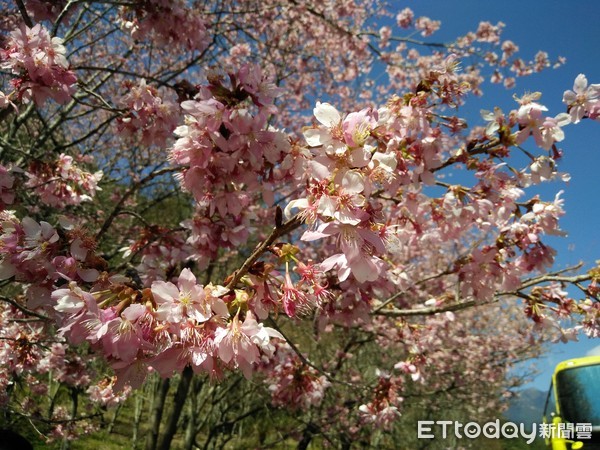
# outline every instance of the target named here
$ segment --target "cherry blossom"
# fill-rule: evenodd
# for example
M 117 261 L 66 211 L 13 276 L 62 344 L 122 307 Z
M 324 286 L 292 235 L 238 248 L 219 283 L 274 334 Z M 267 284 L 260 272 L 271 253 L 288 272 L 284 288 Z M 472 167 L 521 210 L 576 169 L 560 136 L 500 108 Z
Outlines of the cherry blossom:
M 158 95 L 158 91 L 147 85 L 145 80 L 141 80 L 138 86 L 131 86 L 130 82 L 124 85 L 130 91 L 121 99 L 122 103 L 131 111 L 119 119 L 118 130 L 126 135 L 135 135 L 136 131 L 141 131 L 142 137 L 142 142 L 148 145 L 154 144 L 159 145 L 164 145 L 167 139 L 170 138 L 177 125 L 177 118 L 178 108 L 176 104 L 169 100 L 163 99 Z
M 0 67 L 11 70 L 15 77 L 12 83 L 18 93 L 19 98 L 26 100 L 32 99 L 40 106 L 49 96 L 59 103 L 67 103 L 75 91 L 76 76 L 69 68 L 62 39 L 58 37 L 51 37 L 47 29 L 38 24 L 31 28 L 24 25 L 11 33 L 7 49 L 0 52 Z
M 184 269 L 179 276 L 177 286 L 170 282 L 156 281 L 153 283 L 151 288 L 154 298 L 158 305 L 156 313 L 156 317 L 160 320 L 177 323 L 189 318 L 199 322 L 203 322 L 210 319 L 212 313 L 210 304 L 206 301 L 204 291 L 202 287 L 196 284 L 196 278 L 190 270 Z
M 282 335 L 277 331 L 259 324 L 254 318 L 249 312 L 242 323 L 236 314 L 226 328 L 219 328 L 215 334 L 214 342 L 220 359 L 227 364 L 231 363 L 242 371 L 246 377 L 250 377 L 252 370 L 252 366 L 260 360 L 260 351 L 273 354 L 274 348 L 270 342 L 270 338 L 284 339 Z
M 98 184 L 104 174 L 101 170 L 94 173 L 88 172 L 77 164 L 73 157 L 65 154 L 60 154 L 57 160 L 50 163 L 33 163 L 26 174 L 29 179 L 25 185 L 33 190 L 46 203 L 53 206 L 66 205 L 64 204 L 76 205 L 86 201 L 91 201 L 99 188 Z
M 14 178 L 10 172 L 6 167 L 0 165 L 0 210 L 6 209 L 6 207 L 14 202 L 14 193 L 12 189 L 14 184 Z
M 567 105 L 572 123 L 577 123 L 583 119 L 587 111 L 588 113 L 594 106 L 598 104 L 600 95 L 600 84 L 592 84 L 588 86 L 588 82 L 586 76 L 583 74 L 579 74 L 576 78 L 573 86 L 573 90 L 568 90 L 563 93 L 563 102 Z
M 271 392 L 273 405 L 277 407 L 308 410 L 310 407 L 321 405 L 326 390 L 331 384 L 324 375 L 319 375 L 314 369 L 298 360 L 288 347 L 282 346 L 277 349 L 276 356 L 278 360 L 276 365 L 267 371 L 267 367 L 262 367 L 266 374 L 265 383 L 269 383 L 269 391 Z
M 124 28 L 129 31 L 134 39 L 142 39 L 149 34 L 153 34 L 159 44 L 169 44 L 173 43 L 183 45 L 189 50 L 203 50 L 208 43 L 205 22 L 196 10 L 187 7 L 183 1 L 150 0 L 142 2 L 138 5 L 123 6 L 121 13 L 121 23 Z

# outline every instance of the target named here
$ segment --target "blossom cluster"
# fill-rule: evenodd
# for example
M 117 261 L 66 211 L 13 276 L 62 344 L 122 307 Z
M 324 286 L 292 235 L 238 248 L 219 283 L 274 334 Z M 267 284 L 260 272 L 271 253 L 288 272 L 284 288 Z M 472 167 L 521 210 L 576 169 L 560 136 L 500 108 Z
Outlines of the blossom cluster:
M 327 389 L 331 384 L 323 374 L 319 374 L 316 370 L 300 360 L 287 344 L 278 345 L 274 360 L 259 368 L 265 373 L 265 382 L 268 386 L 274 406 L 289 408 L 293 410 L 305 410 L 320 405 Z
M 519 100 L 519 109 L 505 117 L 501 112 L 485 113 L 490 122 L 486 130 L 486 139 L 499 138 L 508 145 L 521 144 L 530 137 L 544 150 L 552 150 L 550 156 L 532 157 L 531 172 L 510 178 L 504 175 L 504 164 L 490 165 L 489 161 L 473 162 L 479 182 L 471 190 L 460 186 L 447 186 L 447 192 L 440 201 L 431 199 L 412 187 L 417 183 L 434 184 L 434 174 L 447 158 L 467 159 L 468 155 L 462 149 L 453 155 L 446 153 L 444 144 L 453 140 L 452 134 L 446 134 L 430 114 L 428 105 L 447 102 L 448 95 L 460 96 L 461 92 L 451 87 L 459 81 L 453 74 L 452 62 L 440 70 L 437 80 L 432 80 L 429 90 L 404 100 L 394 99 L 378 110 L 366 109 L 343 116 L 330 104 L 318 102 L 313 112 L 319 125 L 304 129 L 304 136 L 310 149 L 308 184 L 305 197 L 290 201 L 285 211 L 290 217 L 294 209 L 301 209 L 300 216 L 315 229 L 303 233 L 303 241 L 331 238 L 340 252 L 322 261 L 319 267 L 326 272 L 335 268 L 341 283 L 351 276 L 359 283 L 376 282 L 389 267 L 390 257 L 396 250 L 390 244 L 403 236 L 440 242 L 457 239 L 468 230 L 477 229 L 486 233 L 495 227 L 500 235 L 496 244 L 473 251 L 453 268 L 460 279 L 462 294 L 488 300 L 498 288 L 508 290 L 516 287 L 522 274 L 542 270 L 553 264 L 554 250 L 542 243 L 541 235 L 559 235 L 558 218 L 564 214 L 559 196 L 551 204 L 534 198 L 526 211 L 521 211 L 517 200 L 524 195 L 523 187 L 557 176 L 552 160 L 561 154 L 555 147 L 565 137 L 561 127 L 571 122 L 568 113 L 544 118 L 545 107 L 537 102 L 540 96 L 530 95 Z M 382 204 L 395 203 L 386 217 L 382 218 Z
M 399 27 L 406 29 L 413 27 L 420 32 L 422 36 L 430 36 L 439 30 L 441 22 L 436 20 L 433 20 L 428 17 L 423 16 L 415 18 L 414 13 L 410 8 L 405 8 L 397 14 L 396 21 Z
M 501 39 L 505 24 L 499 21 L 496 25 L 486 21 L 481 21 L 476 30 L 458 38 L 455 43 L 448 46 L 452 52 L 463 58 L 467 58 L 475 52 L 482 55 L 485 61 L 492 69 L 489 79 L 493 83 L 503 83 L 506 88 L 515 88 L 517 77 L 527 76 L 551 67 L 557 67 L 564 63 L 565 59 L 560 57 L 553 63 L 548 53 L 539 51 L 532 60 L 527 61 L 518 56 L 519 47 L 513 41 Z M 429 68 L 441 62 L 445 56 L 443 52 L 427 54 L 414 47 L 409 47 L 402 37 L 394 37 L 390 26 L 384 26 L 379 31 L 379 44 L 382 49 L 382 59 L 388 64 L 386 70 L 390 78 L 390 84 L 400 86 L 413 83 L 415 87 L 428 74 Z M 414 29 L 414 34 L 419 33 L 423 36 L 430 36 L 440 28 L 440 22 L 426 17 L 416 17 L 411 8 L 405 8 L 396 15 L 396 24 L 403 29 Z M 483 73 L 479 64 L 473 64 L 459 76 L 461 81 L 469 84 L 474 94 L 481 95 L 480 85 L 488 75 Z M 410 71 L 403 70 L 407 63 L 416 66 Z M 394 41 L 398 42 L 396 46 L 391 45 Z
M 150 34 L 158 45 L 181 45 L 188 49 L 201 51 L 205 49 L 209 42 L 210 37 L 207 32 L 205 22 L 197 9 L 188 7 L 185 1 L 181 0 L 172 1 L 168 0 L 139 0 L 132 5 L 121 8 L 121 23 L 123 28 L 129 31 L 134 39 L 141 40 Z
M 50 431 L 50 436 L 73 435 L 94 431 L 95 427 L 90 424 L 74 423 L 72 413 L 68 411 L 58 402 L 49 408 L 43 407 L 41 403 L 33 401 L 32 397 L 50 397 L 55 395 L 58 385 L 77 390 L 98 389 L 94 382 L 96 374 L 91 365 L 96 360 L 88 356 L 84 357 L 64 341 L 55 336 L 50 336 L 50 323 L 42 320 L 36 322 L 28 321 L 28 315 L 16 307 L 0 301 L 0 356 L 3 362 L 0 368 L 0 406 L 5 407 L 9 401 L 14 405 L 18 405 L 18 413 L 25 416 L 39 418 L 47 417 L 47 423 L 54 423 L 54 427 Z M 96 400 L 115 404 L 126 399 L 127 391 L 117 398 L 111 392 Z M 27 384 L 26 397 L 20 398 L 16 386 L 22 384 Z M 16 299 L 19 305 L 22 299 Z
M 36 161 L 32 162 L 26 173 L 28 179 L 24 186 L 31 189 L 45 204 L 55 207 L 63 207 L 67 205 L 78 205 L 86 201 L 90 201 L 101 188 L 97 186 L 103 175 L 103 171 L 97 171 L 93 173 L 88 172 L 79 166 L 72 156 L 61 153 L 55 161 L 48 163 Z
M 362 420 L 368 423 L 374 424 L 376 427 L 385 429 L 389 428 L 394 421 L 400 414 L 398 407 L 402 403 L 403 399 L 397 394 L 400 387 L 395 379 L 388 374 L 376 369 L 378 381 L 373 393 L 373 398 L 371 402 L 359 406 L 359 410 Z
M 170 100 L 161 98 L 157 90 L 151 86 L 147 85 L 145 80 L 141 80 L 136 86 L 127 81 L 124 85 L 128 92 L 122 97 L 121 102 L 128 111 L 124 116 L 119 118 L 117 125 L 119 132 L 129 136 L 133 136 L 140 132 L 142 145 L 156 145 L 163 146 L 166 140 L 171 137 L 173 132 L 177 125 L 179 109 L 178 105 Z
M 47 222 L 37 222 L 27 216 L 20 221 L 11 213 L 5 210 L 2 225 L 2 258 L 0 264 L 2 279 L 12 278 L 31 284 L 27 292 L 28 306 L 57 312 L 62 334 L 66 335 L 72 343 L 88 342 L 92 347 L 107 357 L 118 376 L 117 380 L 91 393 L 103 401 L 112 402 L 111 385 L 118 391 L 128 384 L 136 386 L 144 380 L 150 367 L 166 377 L 190 364 L 196 371 L 204 371 L 216 376 L 225 368 L 238 368 L 249 378 L 263 355 L 271 357 L 275 349 L 270 343 L 271 338 L 284 339 L 278 332 L 257 322 L 253 310 L 264 319 L 265 311 L 259 303 L 250 303 L 248 293 L 238 290 L 232 292 L 221 286 L 200 286 L 189 269 L 184 269 L 177 278 L 177 284 L 167 281 L 149 279 L 150 288 L 140 291 L 129 286 L 129 280 L 121 276 L 108 276 L 100 258 L 95 253 L 94 241 L 72 223 L 63 220 L 60 233 Z M 302 279 L 314 284 L 317 273 L 304 265 Z M 289 299 L 285 306 L 287 312 L 296 307 Z M 64 241 L 70 243 L 66 249 Z
M 185 124 L 174 130 L 178 138 L 170 151 L 170 158 L 175 165 L 181 168 L 180 178 L 182 187 L 193 195 L 197 202 L 197 211 L 193 219 L 183 226 L 192 230 L 189 241 L 202 253 L 213 257 L 218 248 L 236 246 L 247 240 L 250 215 L 248 207 L 253 200 L 253 194 L 260 193 L 267 204 L 272 204 L 274 197 L 273 188 L 274 166 L 282 161 L 283 157 L 290 149 L 288 138 L 283 132 L 269 128 L 267 122 L 270 114 L 275 112 L 273 102 L 279 91 L 262 73 L 260 68 L 246 65 L 236 72 L 229 74 L 229 85 L 217 74 L 209 76 L 209 85 L 201 86 L 195 98 L 181 103 L 185 116 Z
M 52 293 L 54 308 L 60 314 L 61 332 L 69 337 L 70 342 L 88 342 L 93 348 L 106 356 L 118 377 L 115 387 L 118 391 L 128 384 L 135 388 L 144 381 L 150 368 L 167 377 L 189 365 L 196 371 L 218 376 L 224 368 L 238 368 L 249 378 L 263 355 L 272 356 L 275 349 L 270 338 L 284 339 L 278 332 L 257 322 L 251 311 L 245 310 L 238 296 L 221 286 L 197 284 L 196 278 L 188 268 L 179 274 L 177 284 L 163 281 L 154 281 L 149 289 L 138 291 L 127 286 L 127 280 L 122 277 L 101 277 L 90 290 L 84 290 L 74 282 Z
M 24 25 L 11 33 L 6 48 L 0 50 L 0 67 L 10 70 L 15 77 L 10 81 L 19 99 L 25 101 L 33 100 L 37 105 L 43 104 L 48 97 L 59 103 L 66 103 L 75 92 L 76 76 L 69 68 L 62 39 L 58 37 L 52 37 L 47 29 L 39 23 L 31 28 Z
M 95 243 L 83 230 L 65 219 L 61 226 L 61 234 L 66 234 L 66 239 L 61 240 L 58 232 L 50 223 L 43 221 L 38 222 L 28 216 L 19 221 L 13 211 L 2 211 L 0 218 L 0 280 L 12 279 L 30 284 L 26 289 L 29 305 L 33 308 L 48 304 L 52 292 L 56 284 L 65 280 L 91 282 L 96 280 L 106 262 L 94 254 Z

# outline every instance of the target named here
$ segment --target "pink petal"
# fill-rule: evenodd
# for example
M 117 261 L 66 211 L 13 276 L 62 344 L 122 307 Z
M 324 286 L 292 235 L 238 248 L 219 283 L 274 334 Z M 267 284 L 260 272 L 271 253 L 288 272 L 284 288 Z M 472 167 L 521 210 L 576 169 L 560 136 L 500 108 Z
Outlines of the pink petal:
M 81 269 L 81 268 L 77 270 L 77 273 L 82 280 L 86 282 L 93 282 L 97 280 L 99 276 L 99 271 L 95 269 Z
M 152 283 L 151 290 L 154 296 L 156 301 L 160 303 L 172 302 L 174 299 L 179 297 L 179 290 L 173 283 L 169 282 L 160 281 L 156 281 Z

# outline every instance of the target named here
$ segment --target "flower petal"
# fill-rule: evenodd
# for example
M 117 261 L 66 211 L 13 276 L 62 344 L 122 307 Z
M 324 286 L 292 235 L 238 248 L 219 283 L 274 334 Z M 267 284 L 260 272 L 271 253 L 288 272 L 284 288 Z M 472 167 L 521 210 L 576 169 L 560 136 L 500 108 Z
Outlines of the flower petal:
M 574 84 L 573 90 L 578 94 L 584 94 L 587 87 L 588 82 L 586 76 L 583 74 L 579 74 L 576 78 Z
M 325 103 L 317 102 L 316 106 L 313 111 L 315 116 L 320 123 L 331 128 L 332 127 L 338 125 L 341 121 L 341 117 L 338 111 L 329 103 Z

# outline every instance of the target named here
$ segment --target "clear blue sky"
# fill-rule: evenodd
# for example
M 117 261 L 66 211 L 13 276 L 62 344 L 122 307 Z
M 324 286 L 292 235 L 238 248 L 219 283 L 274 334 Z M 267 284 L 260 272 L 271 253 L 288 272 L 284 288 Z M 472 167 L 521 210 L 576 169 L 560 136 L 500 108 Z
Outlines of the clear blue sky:
M 589 83 L 600 83 L 600 0 L 506 0 L 500 1 L 478 0 L 431 0 L 393 1 L 389 3 L 399 10 L 408 6 L 415 12 L 415 16 L 424 15 L 442 22 L 442 29 L 430 39 L 446 42 L 469 31 L 476 31 L 479 21 L 486 20 L 495 23 L 502 20 L 506 25 L 502 36 L 518 44 L 523 59 L 531 59 L 538 50 L 548 51 L 552 60 L 559 56 L 567 57 L 567 62 L 563 67 L 520 79 L 514 91 L 488 87 L 483 98 L 466 106 L 472 109 L 467 117 L 475 118 L 480 109 L 490 109 L 497 104 L 507 111 L 515 106 L 511 94 L 521 95 L 525 91 L 539 91 L 543 94 L 541 102 L 547 106 L 551 116 L 564 111 L 562 96 L 563 90 L 570 89 L 578 73 L 585 73 Z M 566 216 L 561 220 L 562 228 L 569 233 L 567 237 L 551 241 L 559 255 L 556 267 L 562 268 L 583 261 L 587 268 L 600 258 L 600 209 L 598 198 L 600 191 L 600 123 L 587 120 L 565 128 L 566 138 L 560 145 L 565 155 L 559 165 L 559 171 L 571 173 L 572 179 L 567 185 L 555 184 L 543 190 L 548 201 L 553 198 L 553 192 L 564 189 Z M 554 366 L 561 360 L 585 355 L 595 349 L 600 355 L 600 339 L 589 339 L 582 335 L 578 343 L 552 345 L 547 356 L 536 362 L 539 373 L 532 386 L 547 391 Z

